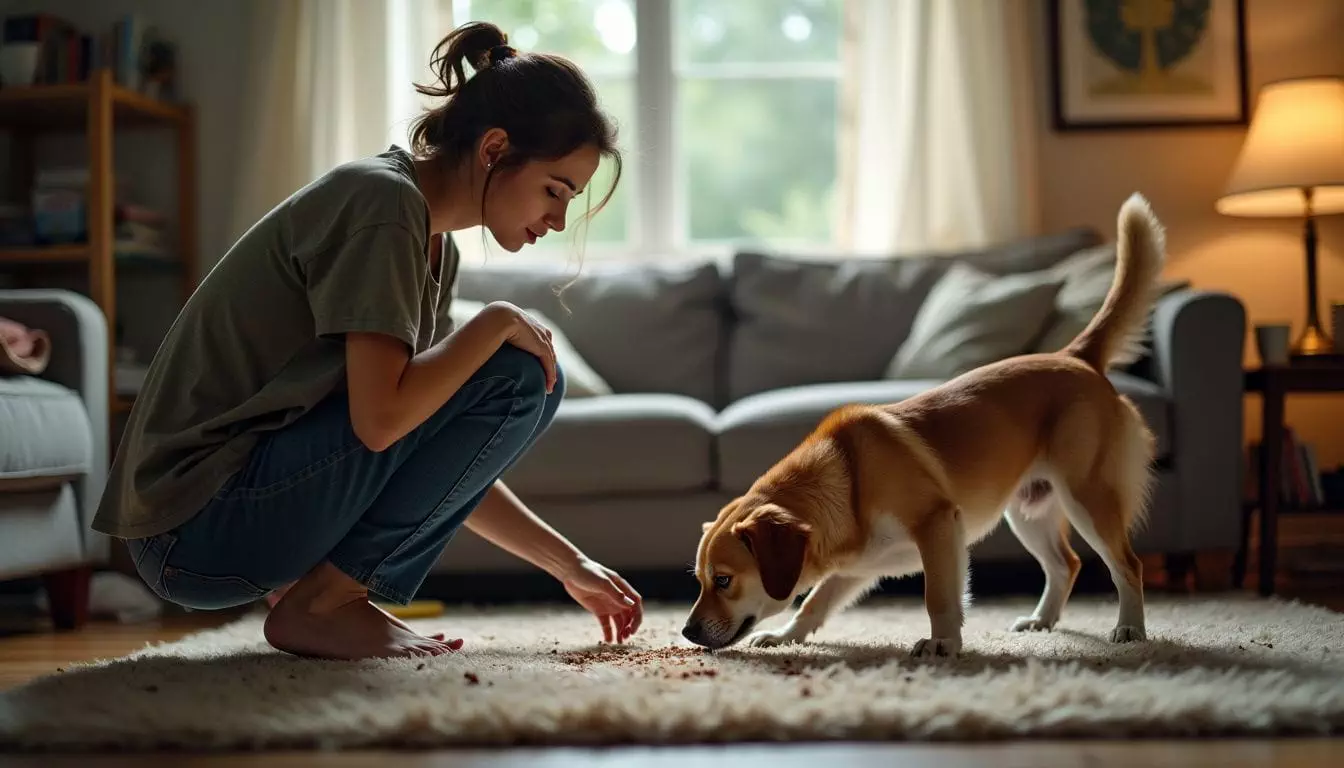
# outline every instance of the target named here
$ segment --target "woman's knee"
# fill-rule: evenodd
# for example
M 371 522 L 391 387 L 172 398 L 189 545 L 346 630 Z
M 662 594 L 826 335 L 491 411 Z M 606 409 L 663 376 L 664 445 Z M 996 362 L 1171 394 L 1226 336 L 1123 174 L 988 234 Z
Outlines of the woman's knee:
M 546 374 L 539 357 L 511 345 L 505 345 L 492 359 L 492 363 L 497 361 L 500 371 L 514 379 L 522 396 L 526 399 L 537 401 L 541 410 L 537 427 L 538 435 L 549 426 L 566 392 L 567 380 L 564 368 L 557 362 L 555 368 L 555 381 L 550 392 L 546 392 Z
M 538 357 L 511 344 L 504 344 L 488 361 L 482 372 L 492 375 L 506 376 L 515 383 L 517 395 L 540 402 L 546 399 L 546 373 Z
M 566 387 L 566 376 L 563 368 L 557 361 L 556 368 L 556 380 L 551 392 L 547 395 L 538 427 L 538 431 L 544 431 L 549 425 L 553 419 L 556 411 L 565 395 Z
M 558 401 L 564 397 L 566 385 L 566 375 L 563 367 L 557 359 L 555 370 L 556 379 L 548 400 Z

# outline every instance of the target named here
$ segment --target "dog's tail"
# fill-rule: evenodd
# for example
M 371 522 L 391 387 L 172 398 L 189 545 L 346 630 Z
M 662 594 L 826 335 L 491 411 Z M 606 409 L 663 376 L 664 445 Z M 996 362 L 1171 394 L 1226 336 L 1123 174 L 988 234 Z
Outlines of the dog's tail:
M 1082 360 L 1099 372 L 1104 373 L 1111 366 L 1140 352 L 1147 317 L 1165 258 L 1165 233 L 1162 225 L 1143 196 L 1135 192 L 1123 203 L 1118 216 L 1117 260 L 1114 280 L 1101 308 L 1088 325 L 1062 352 Z

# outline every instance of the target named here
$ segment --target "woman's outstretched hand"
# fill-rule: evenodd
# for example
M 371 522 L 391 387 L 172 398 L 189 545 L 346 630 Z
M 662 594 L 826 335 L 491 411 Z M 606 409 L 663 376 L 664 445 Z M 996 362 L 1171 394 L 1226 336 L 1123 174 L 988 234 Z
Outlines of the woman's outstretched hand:
M 622 643 L 637 631 L 642 621 L 642 597 L 619 574 L 588 558 L 582 558 L 561 580 L 566 590 L 572 598 L 597 618 L 602 628 L 605 641 L 609 643 Z

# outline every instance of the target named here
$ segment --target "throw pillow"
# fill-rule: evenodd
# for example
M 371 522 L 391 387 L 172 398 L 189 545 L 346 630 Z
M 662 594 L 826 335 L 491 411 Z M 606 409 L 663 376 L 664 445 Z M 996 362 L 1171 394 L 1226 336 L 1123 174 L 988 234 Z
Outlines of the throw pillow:
M 1056 297 L 1054 313 L 1041 336 L 1032 346 L 1032 351 L 1045 353 L 1058 351 L 1066 346 L 1084 330 L 1101 307 L 1113 281 L 1116 262 L 1114 243 L 1080 251 L 1047 270 L 1064 281 Z M 1132 364 L 1149 353 L 1148 345 L 1151 340 L 1151 311 L 1139 338 L 1124 351 L 1117 365 L 1122 366 Z M 1188 286 L 1187 281 L 1165 281 L 1160 283 L 1155 292 L 1155 299 Z
M 557 364 L 564 369 L 566 384 L 565 398 L 589 397 L 612 394 L 613 390 L 580 355 L 567 337 L 558 329 L 557 325 L 542 313 L 533 309 L 523 309 L 526 313 L 552 332 L 552 344 L 556 354 Z M 483 309 L 485 303 L 462 299 L 454 299 L 449 309 L 454 328 L 460 327 Z
M 44 372 L 50 360 L 51 350 L 51 342 L 49 334 L 45 331 L 37 329 L 31 329 L 15 321 L 0 317 L 0 373 L 39 375 Z
M 1056 352 L 1072 341 L 1087 325 L 1100 308 L 1112 283 L 1115 265 L 1115 244 L 1109 244 L 1083 250 L 1065 259 L 1048 271 L 1064 281 L 1055 298 L 1054 313 L 1046 324 L 1043 334 L 1031 348 L 1036 352 Z
M 1040 334 L 1043 326 L 1053 311 L 1055 298 L 1064 280 L 1046 271 L 995 276 L 964 263 L 956 263 L 936 283 L 918 310 L 910 333 L 887 368 L 886 377 L 894 379 L 948 379 L 983 365 L 1023 353 Z
M 526 259 L 487 267 L 463 265 L 454 296 L 481 302 L 507 300 L 519 307 L 538 310 L 554 321 L 584 358 L 617 393 L 673 393 L 713 404 L 722 401 L 722 362 L 727 326 L 723 308 L 725 281 L 719 265 L 712 261 L 684 259 L 593 262 L 580 268 L 566 259 L 539 262 Z M 568 286 L 558 298 L 557 288 Z

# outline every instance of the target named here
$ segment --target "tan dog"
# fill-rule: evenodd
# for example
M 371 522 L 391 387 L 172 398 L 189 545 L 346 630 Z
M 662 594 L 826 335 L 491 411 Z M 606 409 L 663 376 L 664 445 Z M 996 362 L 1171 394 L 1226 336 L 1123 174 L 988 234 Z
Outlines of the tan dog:
M 1003 518 L 1043 568 L 1047 584 L 1033 615 L 1017 620 L 1013 630 L 1049 629 L 1058 621 L 1081 564 L 1068 542 L 1069 523 L 1104 560 L 1119 594 L 1119 615 L 1112 642 L 1144 640 L 1145 628 L 1141 565 L 1129 542 L 1129 531 L 1146 516 L 1154 440 L 1135 407 L 1114 388 L 1104 373 L 1140 335 L 1164 259 L 1164 232 L 1145 200 L 1136 193 L 1119 210 L 1116 278 L 1100 311 L 1069 347 L 1057 353 L 1025 355 L 984 366 L 899 403 L 878 406 L 850 405 L 836 409 L 805 440 L 705 525 L 694 568 L 702 589 L 682 633 L 692 642 L 715 649 L 740 641 L 759 621 L 783 611 L 802 592 L 813 589 L 791 619 L 780 630 L 750 635 L 749 645 L 771 645 L 803 641 L 831 615 L 863 596 L 881 578 L 923 571 L 931 636 L 913 646 L 916 658 L 959 653 L 969 576 L 968 547 L 992 531 Z

